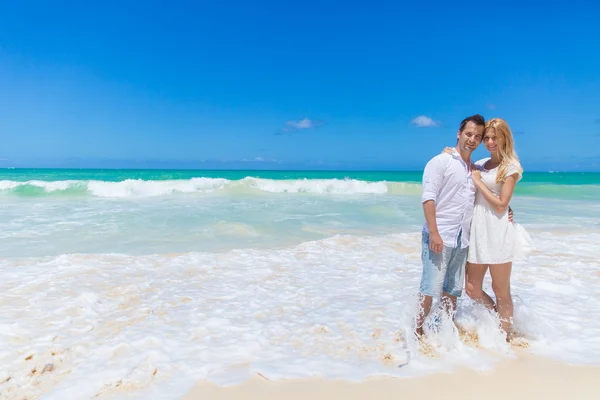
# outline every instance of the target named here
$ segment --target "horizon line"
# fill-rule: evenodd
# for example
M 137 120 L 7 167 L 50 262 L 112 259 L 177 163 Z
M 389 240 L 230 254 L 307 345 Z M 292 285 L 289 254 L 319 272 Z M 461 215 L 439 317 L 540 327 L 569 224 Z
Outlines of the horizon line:
M 221 171 L 225 172 L 238 171 L 278 172 L 403 172 L 422 173 L 423 169 L 364 169 L 360 168 L 352 169 L 298 169 L 240 168 L 173 168 L 165 167 L 161 168 L 157 167 L 135 168 L 129 167 L 118 168 L 112 167 L 107 167 L 103 168 L 99 167 L 0 167 L 0 170 L 9 170 L 13 171 L 22 170 L 76 170 L 99 171 L 105 170 L 114 171 L 206 171 Z M 562 170 L 530 169 L 529 172 L 544 173 L 600 173 L 600 169 L 596 170 Z

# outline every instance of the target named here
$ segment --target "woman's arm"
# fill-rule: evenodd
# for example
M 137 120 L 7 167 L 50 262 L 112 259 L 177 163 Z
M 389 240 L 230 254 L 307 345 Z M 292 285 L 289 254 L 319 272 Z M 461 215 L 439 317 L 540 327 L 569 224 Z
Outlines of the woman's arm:
M 499 198 L 485 185 L 481 179 L 481 171 L 473 171 L 472 174 L 473 181 L 477 188 L 484 197 L 495 209 L 500 214 L 505 212 L 509 205 L 518 177 L 518 173 L 507 176 L 501 187 Z

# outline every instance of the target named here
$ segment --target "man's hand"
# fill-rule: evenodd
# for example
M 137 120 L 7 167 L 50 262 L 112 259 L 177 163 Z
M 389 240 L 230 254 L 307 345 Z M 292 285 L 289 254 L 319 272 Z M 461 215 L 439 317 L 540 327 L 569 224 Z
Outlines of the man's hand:
M 430 250 L 436 253 L 441 253 L 443 249 L 443 241 L 439 233 L 435 232 L 437 233 L 430 233 Z
M 508 216 L 509 222 L 513 223 L 514 222 L 513 215 L 514 215 L 513 211 L 510 207 L 509 205 L 508 210 Z

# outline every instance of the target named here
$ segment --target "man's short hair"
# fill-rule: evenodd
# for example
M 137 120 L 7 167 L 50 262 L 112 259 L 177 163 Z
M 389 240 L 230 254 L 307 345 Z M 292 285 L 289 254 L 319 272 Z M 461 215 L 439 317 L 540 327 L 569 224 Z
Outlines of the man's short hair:
M 465 127 L 468 122 L 472 122 L 476 125 L 482 126 L 485 127 L 485 121 L 483 117 L 479 114 L 475 114 L 466 118 L 462 121 L 460 125 L 459 130 L 461 133 L 465 128 Z

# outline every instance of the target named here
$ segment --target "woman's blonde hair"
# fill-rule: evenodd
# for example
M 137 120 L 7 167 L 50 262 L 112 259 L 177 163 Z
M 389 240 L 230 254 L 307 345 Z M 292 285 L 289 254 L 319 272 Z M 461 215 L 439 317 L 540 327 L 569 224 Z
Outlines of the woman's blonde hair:
M 500 138 L 500 140 L 497 145 L 497 151 L 499 156 L 500 162 L 496 179 L 497 184 L 505 181 L 509 165 L 513 165 L 517 167 L 519 174 L 522 175 L 523 171 L 518 157 L 514 148 L 514 142 L 512 133 L 509 126 L 506 121 L 500 118 L 494 118 L 487 121 L 485 125 L 484 135 L 490 129 L 494 129 L 496 136 Z

